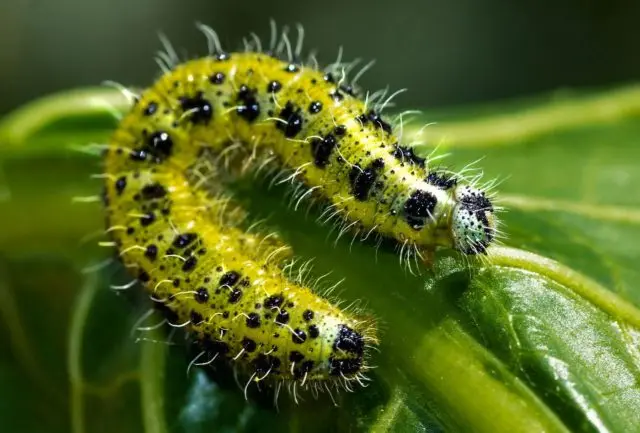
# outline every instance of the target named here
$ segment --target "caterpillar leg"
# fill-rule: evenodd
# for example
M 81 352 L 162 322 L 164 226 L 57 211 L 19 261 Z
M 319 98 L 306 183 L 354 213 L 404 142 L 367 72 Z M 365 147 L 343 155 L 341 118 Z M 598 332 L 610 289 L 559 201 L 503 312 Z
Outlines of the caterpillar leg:
M 433 248 L 427 248 L 429 249 L 424 249 L 420 250 L 420 255 L 422 264 L 428 269 L 432 269 L 434 265 L 435 261 L 435 249 Z

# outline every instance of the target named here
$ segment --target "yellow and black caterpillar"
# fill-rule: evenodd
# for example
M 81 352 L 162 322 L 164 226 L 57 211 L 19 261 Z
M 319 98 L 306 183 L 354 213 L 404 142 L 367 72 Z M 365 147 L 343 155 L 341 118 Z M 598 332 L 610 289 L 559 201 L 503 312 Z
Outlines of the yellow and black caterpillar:
M 299 281 L 288 280 L 277 257 L 287 247 L 267 236 L 241 231 L 238 222 L 242 210 L 225 198 L 215 182 L 200 182 L 198 174 L 203 165 L 214 167 L 207 175 L 216 172 L 221 160 L 256 169 L 276 166 L 287 179 L 304 186 L 298 198 L 314 197 L 327 203 L 330 217 L 339 218 L 352 232 L 384 238 L 426 253 L 441 245 L 472 255 L 484 252 L 496 235 L 494 209 L 487 195 L 448 172 L 428 170 L 427 161 L 397 139 L 395 128 L 379 113 L 384 102 L 362 96 L 335 67 L 324 71 L 298 58 L 299 48 L 292 51 L 286 37 L 265 53 L 256 44 L 245 52 L 224 52 L 212 30 L 202 27 L 210 42 L 209 56 L 181 63 L 171 50 L 163 56 L 165 72 L 154 85 L 142 92 L 111 138 L 105 157 L 105 201 L 109 231 L 124 263 L 132 269 L 171 323 L 183 325 L 201 348 L 203 361 L 225 356 L 257 381 L 267 378 L 326 388 L 326 383 L 360 381 L 367 367 L 368 346 L 376 343 L 375 325 L 340 309 Z

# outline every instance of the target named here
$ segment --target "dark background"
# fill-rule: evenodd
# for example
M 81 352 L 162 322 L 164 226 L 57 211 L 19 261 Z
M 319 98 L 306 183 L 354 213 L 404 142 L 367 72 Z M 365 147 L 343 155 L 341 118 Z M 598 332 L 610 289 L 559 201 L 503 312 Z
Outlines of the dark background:
M 194 22 L 200 21 L 215 28 L 228 49 L 239 48 L 242 37 L 255 30 L 265 40 L 269 34 L 269 18 L 275 18 L 279 25 L 302 23 L 306 30 L 305 48 L 317 48 L 321 62 L 332 62 L 340 45 L 345 47 L 345 58 L 377 59 L 376 65 L 360 82 L 365 88 L 375 89 L 389 85 L 392 90 L 407 87 L 409 91 L 396 100 L 404 108 L 424 108 L 514 97 L 566 87 L 604 86 L 637 80 L 640 76 L 640 0 L 324 0 L 320 1 L 214 0 L 0 0 L 0 113 L 5 113 L 28 100 L 65 88 L 100 84 L 105 79 L 132 85 L 148 85 L 159 71 L 151 57 L 160 46 L 156 32 L 163 30 L 176 47 L 193 56 L 206 53 L 205 38 L 195 29 Z

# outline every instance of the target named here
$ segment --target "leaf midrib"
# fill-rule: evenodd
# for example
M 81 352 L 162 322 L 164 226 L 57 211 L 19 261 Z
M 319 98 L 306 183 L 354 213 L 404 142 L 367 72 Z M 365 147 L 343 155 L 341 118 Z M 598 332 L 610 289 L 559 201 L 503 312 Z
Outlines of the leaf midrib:
M 640 113 L 640 86 L 634 85 L 584 98 L 549 101 L 534 108 L 519 110 L 512 113 L 484 116 L 473 120 L 447 121 L 442 124 L 434 123 L 425 128 L 421 125 L 406 126 L 405 131 L 410 141 L 414 140 L 433 143 L 444 143 L 458 148 L 481 147 L 493 147 L 519 144 L 522 141 L 554 131 L 573 128 L 583 125 L 603 124 L 617 121 Z
M 582 216 L 601 221 L 635 224 L 640 224 L 640 208 L 626 206 L 604 205 L 594 203 L 544 198 L 526 195 L 510 194 L 500 194 L 498 201 L 500 205 L 527 211 L 558 211 L 576 214 Z

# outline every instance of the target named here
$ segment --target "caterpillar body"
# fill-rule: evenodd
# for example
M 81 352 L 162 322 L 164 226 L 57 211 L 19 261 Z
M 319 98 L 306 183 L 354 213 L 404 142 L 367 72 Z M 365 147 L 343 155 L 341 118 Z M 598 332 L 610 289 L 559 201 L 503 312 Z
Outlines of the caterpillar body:
M 217 167 L 220 155 L 233 155 L 233 160 L 259 167 L 276 167 L 287 172 L 285 179 L 298 182 L 306 188 L 299 198 L 313 196 L 327 202 L 333 215 L 338 216 L 356 233 L 374 234 L 426 252 L 438 246 L 450 247 L 471 255 L 484 252 L 496 233 L 493 204 L 484 192 L 445 172 L 428 170 L 427 161 L 399 142 L 393 127 L 334 72 L 325 72 L 288 56 L 256 51 L 229 53 L 221 51 L 211 29 L 205 29 L 213 49 L 208 56 L 174 65 L 136 99 L 135 105 L 121 121 L 111 139 L 105 157 L 105 199 L 109 231 L 126 266 L 137 269 L 137 276 L 174 325 L 184 325 L 201 347 L 203 359 L 228 358 L 250 374 L 253 382 L 268 378 L 322 387 L 334 380 L 346 386 L 353 380 L 360 381 L 367 368 L 367 347 L 377 342 L 374 325 L 338 308 L 302 283 L 288 279 L 276 257 L 286 246 L 263 235 L 242 232 L 234 212 L 243 212 L 198 183 L 195 174 L 204 160 Z

